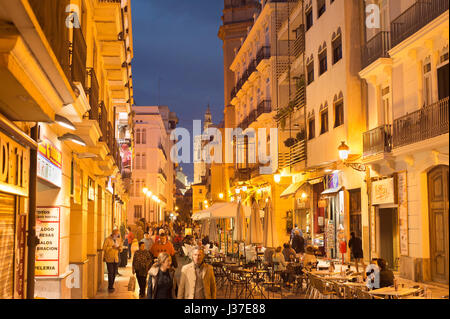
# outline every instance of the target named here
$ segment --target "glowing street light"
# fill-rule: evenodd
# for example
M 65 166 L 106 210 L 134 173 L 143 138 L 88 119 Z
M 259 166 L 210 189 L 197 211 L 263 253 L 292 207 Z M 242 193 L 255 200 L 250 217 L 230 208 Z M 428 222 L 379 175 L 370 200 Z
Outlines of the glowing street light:
M 220 199 L 223 199 L 224 198 L 224 194 L 222 193 L 220 193 L 219 196 Z
M 145 194 L 149 191 L 147 187 L 144 187 L 143 190 L 144 195 Z
M 340 159 L 344 161 L 346 161 L 348 158 L 350 152 L 350 148 L 346 145 L 344 141 L 342 141 L 340 146 L 338 147 L 339 155 Z

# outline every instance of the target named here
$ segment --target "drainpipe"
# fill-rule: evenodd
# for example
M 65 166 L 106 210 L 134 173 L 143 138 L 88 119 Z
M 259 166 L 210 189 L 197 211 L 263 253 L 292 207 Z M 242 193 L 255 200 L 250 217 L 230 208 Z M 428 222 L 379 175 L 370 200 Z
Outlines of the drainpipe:
M 28 250 L 27 259 L 28 257 L 27 268 L 27 299 L 34 299 L 35 281 L 35 253 L 36 247 L 39 242 L 39 240 L 36 235 L 36 206 L 37 184 L 37 149 L 33 148 L 30 148 L 30 159 L 29 182 L 29 208 L 28 231 L 28 236 L 27 240 Z M 31 138 L 36 142 L 38 138 L 38 134 L 39 126 L 37 123 L 31 130 Z

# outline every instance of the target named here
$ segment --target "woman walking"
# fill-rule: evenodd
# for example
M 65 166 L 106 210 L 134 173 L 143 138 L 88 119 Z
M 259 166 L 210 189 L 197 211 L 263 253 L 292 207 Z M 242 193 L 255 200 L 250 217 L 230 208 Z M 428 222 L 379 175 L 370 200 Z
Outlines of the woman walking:
M 139 285 L 140 291 L 140 296 L 141 298 L 145 297 L 145 290 L 146 286 L 147 274 L 152 262 L 152 258 L 150 252 L 146 248 L 144 242 L 139 242 L 139 250 L 135 252 L 134 257 L 133 255 L 132 270 L 133 274 L 135 274 Z
M 152 267 L 149 272 L 147 299 L 176 299 L 176 293 L 177 285 L 176 281 L 175 272 L 171 266 L 172 262 L 172 258 L 169 254 L 165 252 L 161 252 L 158 257 L 156 263 Z

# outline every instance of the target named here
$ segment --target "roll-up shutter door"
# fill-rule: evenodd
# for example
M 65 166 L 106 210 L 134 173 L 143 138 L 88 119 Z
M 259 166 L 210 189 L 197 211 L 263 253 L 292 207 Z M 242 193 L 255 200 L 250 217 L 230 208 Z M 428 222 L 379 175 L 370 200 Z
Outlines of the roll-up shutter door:
M 11 195 L 0 193 L 0 299 L 13 299 L 14 265 L 15 221 L 15 197 Z

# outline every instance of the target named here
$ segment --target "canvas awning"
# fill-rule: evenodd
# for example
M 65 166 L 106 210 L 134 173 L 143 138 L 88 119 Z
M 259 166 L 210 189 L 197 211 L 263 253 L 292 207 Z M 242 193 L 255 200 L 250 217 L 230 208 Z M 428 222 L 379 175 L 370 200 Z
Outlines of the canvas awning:
M 282 197 L 281 198 L 290 196 L 295 194 L 301 187 L 307 183 L 306 181 L 302 181 L 302 182 L 293 183 L 286 188 L 282 193 L 280 197 Z
M 339 188 L 331 188 L 327 189 L 320 194 L 322 195 L 329 196 L 333 196 L 338 193 L 338 192 L 342 190 L 342 187 L 337 187 Z
M 217 203 L 211 206 L 210 208 L 194 213 L 191 218 L 194 220 L 212 219 L 216 219 L 237 218 L 237 202 L 224 202 L 222 203 Z M 246 218 L 250 217 L 251 213 L 251 208 L 247 206 L 243 206 L 244 212 Z M 264 216 L 264 211 L 260 211 L 261 218 Z

